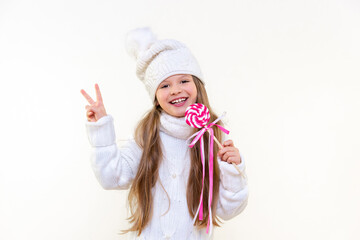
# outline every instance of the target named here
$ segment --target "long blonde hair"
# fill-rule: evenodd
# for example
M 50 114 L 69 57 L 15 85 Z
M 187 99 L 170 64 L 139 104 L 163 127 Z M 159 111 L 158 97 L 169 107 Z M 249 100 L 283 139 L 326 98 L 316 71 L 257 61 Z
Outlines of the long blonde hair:
M 131 186 L 128 198 L 131 214 L 128 219 L 132 225 L 129 229 L 121 231 L 124 233 L 131 231 L 137 231 L 139 236 L 149 222 L 152 216 L 152 208 L 153 202 L 152 189 L 158 180 L 159 174 L 158 175 L 159 167 L 163 157 L 161 146 L 161 140 L 159 135 L 161 107 L 157 103 L 156 98 L 153 107 L 138 124 L 135 130 L 135 141 L 141 147 L 143 151 L 138 170 Z M 189 214 L 192 218 L 195 216 L 199 203 L 202 185 L 202 166 L 200 152 L 200 146 L 198 141 L 190 151 L 191 161 L 191 165 L 187 188 L 187 202 Z M 219 227 L 219 220 L 216 215 L 216 210 L 219 194 L 220 172 L 217 160 L 217 154 L 218 150 L 215 146 L 213 154 L 214 171 L 213 178 L 212 218 L 213 224 Z M 209 216 L 208 205 L 209 180 L 208 165 L 208 159 L 205 168 L 206 170 L 205 175 L 203 201 L 203 220 L 196 219 L 195 224 L 198 228 L 205 228 L 207 224 Z M 210 122 L 214 121 L 218 116 L 212 111 L 204 85 L 197 77 L 192 76 L 197 90 L 197 103 L 201 103 L 208 107 L 211 117 Z M 218 128 L 214 128 L 214 135 L 220 142 L 222 141 L 221 132 Z M 205 156 L 208 156 L 208 141 L 204 141 Z M 222 125 L 221 120 L 217 124 Z M 199 130 L 194 129 L 194 133 Z

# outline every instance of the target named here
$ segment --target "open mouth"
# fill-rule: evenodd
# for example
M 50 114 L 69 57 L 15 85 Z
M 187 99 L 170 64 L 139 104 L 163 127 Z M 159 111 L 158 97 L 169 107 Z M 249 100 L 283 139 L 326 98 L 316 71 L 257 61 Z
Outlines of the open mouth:
M 179 98 L 170 102 L 172 104 L 176 104 L 174 105 L 179 104 L 180 104 L 186 101 L 188 98 L 184 98 L 186 97 L 182 98 Z

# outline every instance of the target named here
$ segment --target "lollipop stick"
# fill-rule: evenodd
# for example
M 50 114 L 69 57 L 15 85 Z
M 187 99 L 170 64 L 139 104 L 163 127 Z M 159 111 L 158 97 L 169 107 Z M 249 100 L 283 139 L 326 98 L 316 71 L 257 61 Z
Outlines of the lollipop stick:
M 233 166 L 234 166 L 241 176 L 245 178 L 243 174 L 238 167 L 234 162 L 232 162 Z M 215 141 L 218 145 L 220 149 L 223 149 L 223 147 L 214 135 L 214 139 Z
M 214 139 L 215 141 L 218 145 L 221 150 L 223 147 L 214 135 Z

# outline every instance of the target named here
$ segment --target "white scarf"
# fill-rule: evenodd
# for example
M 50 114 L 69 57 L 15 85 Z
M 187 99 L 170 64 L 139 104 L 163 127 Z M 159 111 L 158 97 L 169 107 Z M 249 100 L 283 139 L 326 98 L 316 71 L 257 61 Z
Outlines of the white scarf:
M 192 135 L 193 129 L 193 128 L 186 123 L 185 118 L 186 117 L 180 117 L 182 118 L 175 117 L 168 114 L 164 111 L 163 110 L 160 116 L 160 131 L 161 131 L 171 136 L 182 139 L 187 139 Z

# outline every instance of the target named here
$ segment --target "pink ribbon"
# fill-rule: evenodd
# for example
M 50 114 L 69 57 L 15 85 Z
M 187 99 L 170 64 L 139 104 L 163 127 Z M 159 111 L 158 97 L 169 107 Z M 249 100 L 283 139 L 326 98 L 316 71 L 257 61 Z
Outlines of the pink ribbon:
M 199 213 L 199 220 L 203 220 L 203 192 L 204 188 L 205 168 L 205 160 L 204 153 L 203 136 L 206 131 L 210 132 L 209 133 L 209 193 L 208 202 L 209 216 L 207 224 L 207 228 L 206 233 L 209 233 L 209 229 L 211 236 L 212 228 L 212 215 L 211 208 L 213 188 L 213 150 L 214 132 L 211 126 L 216 126 L 222 131 L 227 134 L 229 134 L 229 131 L 223 127 L 214 123 L 218 122 L 224 115 L 224 114 L 213 122 L 206 126 L 196 133 L 189 138 L 190 139 L 196 135 L 196 136 L 190 144 L 189 147 L 192 148 L 196 143 L 196 142 L 200 140 L 201 158 L 203 169 L 202 187 L 199 206 L 194 218 L 193 223 L 194 223 L 197 216 Z

